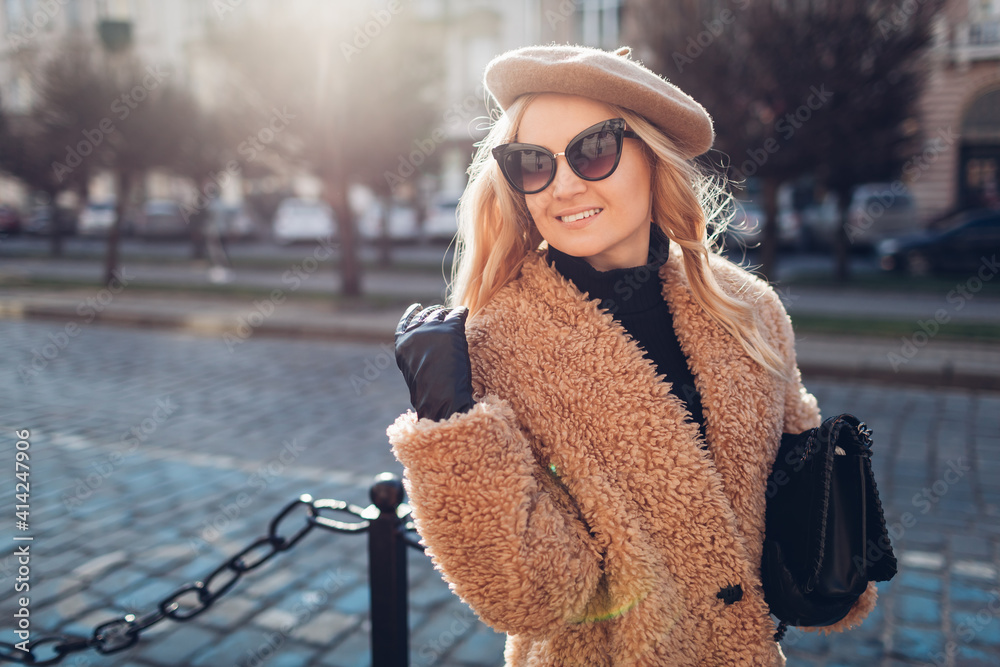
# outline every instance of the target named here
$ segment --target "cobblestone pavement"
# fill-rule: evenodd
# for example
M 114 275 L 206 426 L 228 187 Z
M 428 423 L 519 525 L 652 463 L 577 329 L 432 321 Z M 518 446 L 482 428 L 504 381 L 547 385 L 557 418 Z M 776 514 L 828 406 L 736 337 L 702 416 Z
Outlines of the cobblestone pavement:
M 385 427 L 408 406 L 406 392 L 387 346 L 252 338 L 231 352 L 220 338 L 89 326 L 63 341 L 59 323 L 0 321 L 0 414 L 8 491 L 0 500 L 0 619 L 0 641 L 17 641 L 9 629 L 16 608 L 14 548 L 14 430 L 30 429 L 30 531 L 31 536 L 30 615 L 33 639 L 57 631 L 89 636 L 94 625 L 127 613 L 144 613 L 180 585 L 200 578 L 267 530 L 267 523 L 284 504 L 305 492 L 367 505 L 367 489 L 375 472 L 402 472 L 386 445 Z M 860 629 L 828 638 L 791 629 L 783 643 L 790 665 L 1000 665 L 1000 394 L 863 385 L 806 378 L 827 414 L 846 411 L 861 415 L 876 431 L 875 469 L 901 568 L 895 580 L 880 586 L 879 606 Z M 135 648 L 110 656 L 77 652 L 62 665 L 352 666 L 369 664 L 365 537 L 313 531 L 297 546 L 248 574 L 208 611 L 185 624 L 165 620 L 147 631 Z M 501 662 L 503 637 L 486 628 L 448 590 L 422 554 L 410 554 L 411 665 L 494 666 Z M 47 365 L 24 378 L 19 372 L 47 344 Z

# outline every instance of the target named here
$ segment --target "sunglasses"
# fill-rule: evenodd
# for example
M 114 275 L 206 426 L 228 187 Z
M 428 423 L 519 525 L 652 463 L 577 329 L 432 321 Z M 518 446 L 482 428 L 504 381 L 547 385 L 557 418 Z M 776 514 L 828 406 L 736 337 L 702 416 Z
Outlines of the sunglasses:
M 553 153 L 541 146 L 522 143 L 510 143 L 497 146 L 491 151 L 505 178 L 515 190 L 526 195 L 538 193 L 548 187 L 554 179 L 556 171 L 556 156 L 563 155 L 573 172 L 583 180 L 598 181 L 613 175 L 620 161 L 624 138 L 638 138 L 635 132 L 626 128 L 624 119 L 616 118 L 600 122 L 582 131 L 572 139 L 563 153 Z

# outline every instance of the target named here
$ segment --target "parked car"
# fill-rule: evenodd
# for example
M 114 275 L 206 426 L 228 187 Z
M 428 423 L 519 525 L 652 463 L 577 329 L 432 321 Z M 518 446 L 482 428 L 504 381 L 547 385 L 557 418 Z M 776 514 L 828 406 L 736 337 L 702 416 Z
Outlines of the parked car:
M 24 230 L 27 234 L 43 236 L 51 234 L 53 217 L 53 208 L 46 204 L 44 205 L 36 205 L 30 212 L 24 224 Z
M 847 234 L 851 244 L 865 248 L 873 248 L 881 240 L 915 231 L 918 222 L 915 200 L 907 188 L 900 183 L 875 183 L 858 186 L 854 191 L 848 211 Z
M 0 204 L 0 236 L 7 236 L 20 234 L 22 230 L 22 219 L 20 213 L 15 207 L 5 204 Z
M 778 216 L 778 242 L 781 247 L 798 250 L 802 248 L 802 219 L 800 213 L 792 209 L 780 209 Z
M 105 235 L 115 222 L 116 218 L 115 202 L 101 202 L 99 203 L 89 203 L 84 209 L 80 215 L 78 225 L 78 233 L 81 235 Z
M 766 217 L 763 208 L 756 198 L 759 194 L 753 199 L 737 199 L 734 218 L 727 227 L 725 234 L 726 248 L 759 248 L 764 240 Z M 780 196 L 778 200 L 777 229 L 777 244 L 783 248 L 799 248 L 801 235 L 799 214 Z
M 420 230 L 418 225 L 419 217 L 416 209 L 406 205 L 395 203 L 389 205 L 387 222 L 388 226 L 387 233 L 390 240 L 396 242 L 409 242 L 416 241 L 420 236 Z M 376 200 L 363 212 L 358 221 L 359 236 L 366 241 L 378 241 L 382 235 L 382 217 L 385 204 Z
M 74 235 L 77 231 L 78 220 L 74 210 L 62 207 L 56 208 L 47 203 L 38 203 L 33 207 L 22 225 L 22 229 L 24 233 L 41 236 L 47 236 L 52 234 L 54 216 L 58 216 L 62 236 Z
M 458 229 L 457 207 L 459 202 L 458 197 L 446 196 L 439 196 L 431 201 L 423 227 L 423 239 L 430 241 L 451 241 L 457 233 Z
M 209 208 L 209 214 L 205 224 L 209 228 L 213 228 L 225 240 L 251 239 L 260 235 L 256 220 L 244 206 L 223 204 L 215 200 Z
M 973 273 L 982 265 L 982 257 L 993 257 L 1000 252 L 1000 210 L 976 210 L 962 212 L 935 225 L 934 229 L 881 241 L 878 246 L 881 267 L 888 271 L 906 271 L 914 275 L 954 272 Z
M 835 193 L 827 192 L 820 201 L 812 203 L 801 210 L 800 245 L 803 249 L 811 251 L 819 251 L 829 249 L 833 244 L 833 234 L 839 224 L 839 199 Z
M 918 218 L 915 200 L 907 187 L 898 182 L 890 183 L 871 183 L 858 186 L 853 190 L 847 213 L 847 237 L 851 246 L 860 250 L 872 250 L 882 240 L 903 235 L 917 229 Z M 836 196 L 829 195 L 822 203 L 806 211 L 803 217 L 803 233 L 806 246 L 815 249 L 831 248 L 835 243 L 840 221 Z
M 274 240 L 280 244 L 286 244 L 302 241 L 308 241 L 335 236 L 336 229 L 334 215 L 331 208 L 326 204 L 320 201 L 297 198 L 286 198 L 279 204 L 273 221 L 272 230 Z
M 138 236 L 145 239 L 170 238 L 181 238 L 188 237 L 190 233 L 188 222 L 179 203 L 171 200 L 151 200 L 146 202 L 134 225 L 134 233 Z

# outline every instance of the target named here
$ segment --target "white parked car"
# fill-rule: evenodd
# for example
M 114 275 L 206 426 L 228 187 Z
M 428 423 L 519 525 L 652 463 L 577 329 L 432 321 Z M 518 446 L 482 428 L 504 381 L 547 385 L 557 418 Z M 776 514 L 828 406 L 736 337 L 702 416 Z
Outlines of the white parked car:
M 457 216 L 458 198 L 439 196 L 433 200 L 428 210 L 427 217 L 424 223 L 423 236 L 425 240 L 436 241 L 449 241 L 454 238 L 458 230 L 458 220 Z
M 190 236 L 189 218 L 180 204 L 172 200 L 148 200 L 143 206 L 141 215 L 137 219 L 134 230 L 136 235 L 145 239 L 156 239 L 185 238 Z
M 301 241 L 311 241 L 335 236 L 336 229 L 334 216 L 332 210 L 328 205 L 321 201 L 298 198 L 287 198 L 279 204 L 273 223 L 273 239 L 280 244 L 288 244 Z
M 410 242 L 419 239 L 418 214 L 414 208 L 398 204 L 391 204 L 389 209 L 387 223 L 387 236 L 392 241 Z M 385 204 L 381 202 L 373 202 L 358 219 L 358 229 L 360 237 L 367 241 L 373 242 L 379 240 L 382 235 L 382 217 Z
M 859 248 L 873 248 L 882 240 L 907 234 L 918 230 L 918 218 L 916 204 L 911 192 L 899 182 L 891 183 L 871 183 L 858 186 L 853 190 L 847 213 L 847 235 L 850 245 Z M 830 193 L 821 203 L 807 210 L 803 222 L 806 244 L 814 249 L 832 248 L 840 225 L 837 197 Z
M 900 183 L 875 183 L 860 185 L 854 190 L 848 212 L 847 233 L 850 243 L 856 246 L 870 248 L 875 246 L 884 239 L 918 231 L 918 220 L 916 203 L 910 191 Z
M 107 234 L 109 230 L 113 225 L 116 219 L 115 202 L 104 202 L 102 203 L 89 203 L 81 213 L 78 220 L 77 232 L 81 235 L 102 235 Z
M 206 222 L 206 232 L 213 231 L 226 240 L 247 239 L 254 238 L 258 233 L 258 228 L 253 216 L 245 206 L 233 205 L 220 203 L 216 200 L 210 205 L 208 218 Z

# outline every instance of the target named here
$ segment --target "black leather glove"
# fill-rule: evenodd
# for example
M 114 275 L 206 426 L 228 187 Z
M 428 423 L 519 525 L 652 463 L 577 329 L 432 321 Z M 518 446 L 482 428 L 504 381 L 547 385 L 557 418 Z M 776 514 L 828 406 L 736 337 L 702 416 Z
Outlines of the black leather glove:
M 400 320 L 395 333 L 395 357 L 409 388 L 411 403 L 419 418 L 438 420 L 446 419 L 455 413 L 466 412 L 475 405 L 472 395 L 471 366 L 465 330 L 468 309 L 464 307 L 449 309 L 442 306 L 433 306 L 422 310 L 422 305 L 418 303 L 410 306 Z

